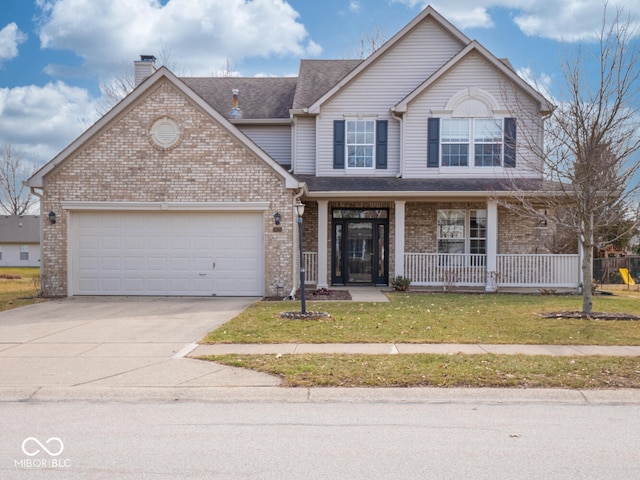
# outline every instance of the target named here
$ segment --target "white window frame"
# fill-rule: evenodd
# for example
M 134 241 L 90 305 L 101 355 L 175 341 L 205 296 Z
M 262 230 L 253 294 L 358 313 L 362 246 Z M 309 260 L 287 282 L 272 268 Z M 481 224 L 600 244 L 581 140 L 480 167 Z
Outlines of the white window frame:
M 439 145 L 439 167 L 449 169 L 453 168 L 466 169 L 474 168 L 483 169 L 491 168 L 500 169 L 504 168 L 504 157 L 505 153 L 504 142 L 504 137 L 505 119 L 502 117 L 445 117 L 441 119 Z M 482 145 L 499 145 L 500 153 L 500 160 L 499 165 L 476 165 L 476 147 Z M 444 165 L 444 147 L 449 145 L 459 145 L 466 146 L 467 150 L 467 157 L 466 165 Z M 500 136 L 499 141 L 487 141 L 487 139 L 477 139 L 476 136 L 481 127 L 475 121 L 485 121 L 489 120 L 500 123 Z M 443 135 L 445 128 L 445 122 L 456 121 L 460 121 L 465 119 L 467 123 L 467 131 L 466 140 L 462 138 L 445 139 Z
M 29 259 L 29 246 L 27 245 L 21 245 L 20 248 L 20 260 L 23 261 L 28 261 Z
M 376 118 L 345 118 L 345 168 L 349 170 L 355 170 L 359 171 L 368 170 L 375 170 L 376 164 Z M 372 143 L 354 141 L 350 144 L 349 131 L 349 125 L 356 123 L 370 123 L 372 126 Z M 360 148 L 371 148 L 371 164 L 363 166 L 350 165 L 350 157 L 349 153 L 351 147 Z M 367 134 L 366 129 L 364 133 L 356 130 L 356 134 Z
M 454 208 L 450 209 L 438 209 L 436 214 L 437 218 L 436 225 L 437 230 L 436 234 L 437 240 L 437 252 L 445 254 L 453 252 L 445 252 L 441 251 L 441 242 L 450 241 L 454 241 L 463 245 L 462 252 L 454 252 L 457 254 L 471 254 L 471 248 L 472 242 L 476 241 L 484 242 L 484 252 L 473 252 L 473 254 L 486 255 L 487 213 L 487 209 L 459 209 Z M 484 220 L 484 236 L 472 236 L 471 221 L 473 215 L 477 216 L 480 212 Z M 450 217 L 454 212 L 462 216 L 463 225 L 457 224 L 443 225 L 440 221 L 441 217 L 441 212 L 449 212 Z M 440 227 L 451 227 L 449 228 L 442 228 Z

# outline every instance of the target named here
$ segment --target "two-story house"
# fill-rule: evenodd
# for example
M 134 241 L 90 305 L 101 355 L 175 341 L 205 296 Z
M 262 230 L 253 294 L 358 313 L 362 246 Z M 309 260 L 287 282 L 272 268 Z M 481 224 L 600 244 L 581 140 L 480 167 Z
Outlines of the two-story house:
M 303 249 L 307 283 L 323 287 L 334 285 L 388 285 L 397 274 L 411 278 L 414 285 L 466 285 L 494 291 L 499 287 L 578 287 L 578 255 L 549 255 L 546 244 L 552 229 L 503 206 L 504 201 L 518 202 L 518 194 L 543 195 L 543 179 L 530 143 L 542 146 L 542 123 L 554 107 L 514 72 L 511 66 L 468 38 L 429 6 L 366 60 L 303 60 L 296 78 L 178 78 L 166 68 L 157 69 L 150 55 L 135 61 L 137 88 L 28 181 L 41 200 L 43 215 L 43 290 L 48 295 L 228 295 L 287 296 L 296 290 L 299 278 L 296 203 L 304 202 Z

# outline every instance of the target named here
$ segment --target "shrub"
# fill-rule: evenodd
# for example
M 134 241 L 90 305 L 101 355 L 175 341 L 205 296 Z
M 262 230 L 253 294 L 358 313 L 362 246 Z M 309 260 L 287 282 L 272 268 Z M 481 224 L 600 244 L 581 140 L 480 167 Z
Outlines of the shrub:
M 409 278 L 398 275 L 392 280 L 391 285 L 395 291 L 399 291 L 401 292 L 408 291 L 411 281 Z

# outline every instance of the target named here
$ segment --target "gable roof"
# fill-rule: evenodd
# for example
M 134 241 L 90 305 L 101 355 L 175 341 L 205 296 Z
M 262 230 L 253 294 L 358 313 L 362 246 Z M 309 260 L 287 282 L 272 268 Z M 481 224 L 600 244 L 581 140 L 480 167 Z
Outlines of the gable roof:
M 37 188 L 42 188 L 44 176 L 69 158 L 81 148 L 107 125 L 140 98 L 156 84 L 163 80 L 169 81 L 182 93 L 209 115 L 231 135 L 237 139 L 254 154 L 268 165 L 285 180 L 286 188 L 301 188 L 298 180 L 289 173 L 236 127 L 224 116 L 207 102 L 184 82 L 163 66 L 138 86 L 126 97 L 94 124 L 26 181 L 26 185 Z
M 428 6 L 401 30 L 397 33 L 388 41 L 368 57 L 309 107 L 309 113 L 319 113 L 321 105 L 336 94 L 340 90 L 366 69 L 406 36 L 418 25 L 428 18 L 432 19 L 441 27 L 461 43 L 461 47 L 468 44 L 472 41 L 467 37 L 434 9 L 430 6 Z
M 253 78 L 235 77 L 216 77 L 212 78 L 180 77 L 182 81 L 214 108 L 225 117 L 230 118 L 233 104 L 233 89 L 239 89 L 239 97 L 238 106 L 240 110 L 240 119 L 290 119 L 289 110 L 294 101 L 297 81 L 296 77 L 257 77 Z
M 541 112 L 551 112 L 554 107 L 547 99 L 524 80 L 514 71 L 510 63 L 504 59 L 499 59 L 490 52 L 478 42 L 475 40 L 469 43 L 469 44 L 402 100 L 392 110 L 397 113 L 405 113 L 409 103 L 431 87 L 456 65 L 474 52 L 478 53 L 503 74 L 535 100 L 539 103 Z
M 296 110 L 307 108 L 315 102 L 347 75 L 350 73 L 364 61 L 360 59 L 353 59 L 351 60 L 301 60 L 300 65 L 297 86 L 293 103 L 293 109 Z
M 21 244 L 27 244 L 40 243 L 40 215 L 8 215 L 6 216 L 0 216 L 0 244 L 6 244 L 10 243 Z

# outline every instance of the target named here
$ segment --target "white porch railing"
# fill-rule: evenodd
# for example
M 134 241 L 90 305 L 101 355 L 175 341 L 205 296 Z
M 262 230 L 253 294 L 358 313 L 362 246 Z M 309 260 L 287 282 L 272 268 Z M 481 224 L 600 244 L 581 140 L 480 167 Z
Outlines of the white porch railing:
M 317 277 L 318 273 L 317 264 L 317 256 L 318 256 L 316 252 L 303 252 L 303 257 L 305 272 L 305 285 L 310 284 L 317 284 L 318 281 Z
M 573 288 L 579 285 L 579 255 L 497 255 L 496 281 L 498 286 L 515 287 L 543 287 L 547 288 L 562 287 Z M 427 253 L 405 253 L 405 276 L 412 280 L 412 285 L 421 286 L 485 286 L 487 282 L 486 255 L 443 254 Z
M 562 255 L 558 254 L 540 255 L 503 255 L 497 255 L 498 285 L 514 287 L 577 287 L 579 283 L 579 255 Z
M 411 279 L 412 285 L 423 286 L 441 285 L 478 286 L 484 286 L 486 281 L 486 255 L 447 254 L 427 253 L 405 253 L 405 276 Z

